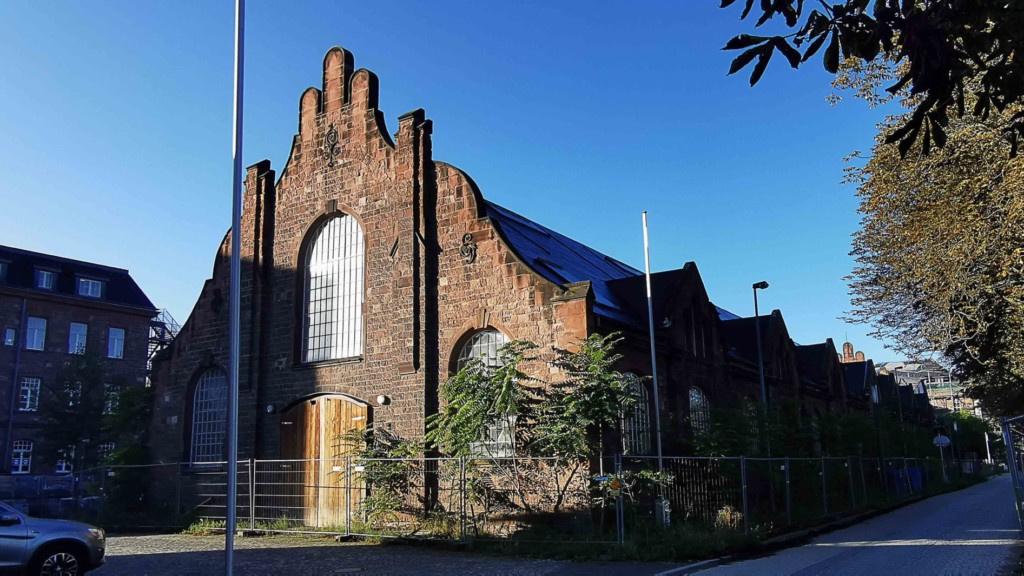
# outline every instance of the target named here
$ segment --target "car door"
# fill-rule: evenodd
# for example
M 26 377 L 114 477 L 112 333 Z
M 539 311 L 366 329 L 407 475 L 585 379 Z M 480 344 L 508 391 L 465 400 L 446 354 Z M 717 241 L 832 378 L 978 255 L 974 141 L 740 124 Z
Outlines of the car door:
M 0 573 L 10 573 L 15 572 L 24 567 L 25 558 L 28 536 L 28 528 L 25 521 L 25 517 L 5 507 L 0 506 Z

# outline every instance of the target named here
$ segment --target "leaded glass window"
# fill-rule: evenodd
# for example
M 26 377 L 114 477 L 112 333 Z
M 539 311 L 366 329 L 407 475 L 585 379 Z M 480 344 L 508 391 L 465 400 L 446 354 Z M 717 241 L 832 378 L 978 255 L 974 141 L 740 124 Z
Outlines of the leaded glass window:
M 624 385 L 629 389 L 636 400 L 632 407 L 624 414 L 623 423 L 623 451 L 629 455 L 646 455 L 651 453 L 651 419 L 648 393 L 646 387 L 637 375 L 630 373 L 623 374 L 625 380 Z
M 11 474 L 28 474 L 31 470 L 31 466 L 33 447 L 33 442 L 28 440 L 19 440 L 12 443 L 12 451 Z
M 305 267 L 305 301 L 303 351 L 304 363 L 361 356 L 363 348 L 363 318 L 364 239 L 362 231 L 357 221 L 348 214 L 326 220 L 314 233 L 307 252 Z
M 710 426 L 710 405 L 705 394 L 698 387 L 691 387 L 689 391 L 689 409 L 691 428 L 694 433 L 697 434 L 708 430 Z
M 226 373 L 218 368 L 211 368 L 201 375 L 195 387 L 193 401 L 190 461 L 194 464 L 221 461 L 223 457 L 224 442 L 226 429 L 227 387 Z
M 494 329 L 485 329 L 472 335 L 463 346 L 458 357 L 457 366 L 458 370 L 462 370 L 473 359 L 480 360 L 487 369 L 495 369 L 501 367 L 501 361 L 499 349 L 509 341 L 504 334 Z M 482 456 L 494 458 L 501 458 L 514 456 L 514 445 L 515 415 L 503 418 L 497 418 L 486 427 L 482 439 L 473 445 L 474 452 Z

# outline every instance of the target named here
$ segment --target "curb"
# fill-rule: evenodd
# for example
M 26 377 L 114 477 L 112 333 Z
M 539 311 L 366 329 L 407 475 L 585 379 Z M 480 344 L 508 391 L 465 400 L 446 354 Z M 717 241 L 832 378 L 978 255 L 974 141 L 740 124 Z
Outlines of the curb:
M 727 556 L 693 563 L 679 567 L 656 573 L 654 576 L 664 576 L 687 575 L 706 569 L 714 567 L 732 560 L 732 557 Z

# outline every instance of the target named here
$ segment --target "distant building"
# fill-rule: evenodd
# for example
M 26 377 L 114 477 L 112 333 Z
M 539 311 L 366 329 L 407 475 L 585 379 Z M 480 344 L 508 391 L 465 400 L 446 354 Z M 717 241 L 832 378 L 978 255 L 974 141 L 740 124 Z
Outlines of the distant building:
M 981 406 L 966 394 L 964 384 L 953 376 L 951 372 L 933 360 L 923 361 L 898 361 L 885 363 L 879 369 L 879 374 L 892 374 L 900 384 L 913 387 L 916 393 L 926 393 L 932 408 L 946 412 L 966 410 L 980 416 Z
M 40 403 L 46 401 L 45 388 L 53 385 L 69 355 L 87 351 L 104 359 L 107 374 L 133 386 L 145 386 L 152 320 L 159 312 L 126 270 L 8 247 L 0 245 L 0 328 L 3 338 L 0 355 L 0 444 L 4 453 L 2 472 L 14 475 L 45 475 L 70 472 L 74 461 L 55 461 L 39 455 L 40 444 L 46 432 L 38 418 Z

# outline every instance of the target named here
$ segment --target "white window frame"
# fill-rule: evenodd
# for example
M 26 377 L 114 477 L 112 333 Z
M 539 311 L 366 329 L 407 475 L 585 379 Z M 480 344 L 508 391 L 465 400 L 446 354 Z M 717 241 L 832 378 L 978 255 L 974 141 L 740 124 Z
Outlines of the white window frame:
M 103 283 L 102 281 L 90 278 L 78 277 L 76 284 L 76 291 L 78 295 L 93 298 L 101 298 L 103 291 Z
M 18 408 L 18 412 L 36 412 L 38 409 L 42 378 L 30 377 L 23 377 L 21 381 L 19 389 Z
M 16 329 L 12 328 L 6 328 L 4 336 L 4 346 L 15 346 L 17 338 L 17 333 Z
M 65 449 L 58 451 L 59 457 L 56 463 L 55 469 L 55 473 L 60 474 L 68 474 L 74 471 L 75 446 L 73 445 Z
M 304 264 L 304 306 L 302 344 L 302 358 L 305 363 L 360 357 L 363 353 L 363 327 L 365 244 L 362 229 L 354 217 L 344 214 L 328 219 L 318 227 L 309 243 Z
M 114 451 L 116 448 L 116 444 L 113 442 L 108 442 L 97 445 L 97 456 L 101 462 L 105 461 Z
M 108 358 L 115 359 L 123 359 L 124 355 L 125 334 L 126 332 L 124 328 L 110 327 L 108 330 Z
M 190 441 L 190 461 L 192 466 L 207 464 L 223 460 L 226 428 L 227 398 L 227 374 L 220 368 L 210 368 L 199 377 L 193 393 L 192 404 L 192 421 Z
M 40 289 L 53 291 L 54 289 L 55 272 L 51 270 L 37 269 L 35 271 L 35 287 Z
M 692 386 L 689 391 L 689 412 L 691 429 L 695 435 L 709 430 L 711 422 L 710 419 L 710 404 L 705 393 L 698 387 Z
M 88 335 L 88 323 L 72 322 L 69 324 L 68 351 L 69 354 L 84 354 L 86 350 Z
M 27 474 L 31 473 L 31 466 L 34 443 L 29 440 L 15 440 L 12 444 L 11 474 Z
M 624 385 L 632 390 L 636 400 L 632 407 L 623 417 L 622 434 L 623 450 L 626 455 L 649 455 L 651 451 L 651 435 L 652 431 L 649 396 L 646 387 L 638 375 L 627 372 L 623 374 Z
M 69 408 L 73 408 L 81 402 L 83 386 L 80 381 L 76 381 L 67 386 L 66 384 L 65 391 L 67 396 L 68 406 Z
M 25 349 L 29 350 L 44 351 L 46 342 L 47 318 L 29 316 L 27 319 L 27 327 L 25 343 Z
M 456 367 L 459 372 L 473 359 L 480 360 L 487 369 L 495 369 L 501 367 L 500 348 L 508 343 L 508 338 L 501 332 L 491 327 L 476 332 L 469 337 L 460 350 Z M 508 458 L 514 456 L 515 444 L 514 436 L 516 417 L 513 415 L 507 418 L 497 418 L 486 427 L 480 440 L 469 445 L 473 455 L 490 458 Z
M 102 413 L 104 415 L 112 415 L 117 411 L 119 404 L 120 388 L 111 383 L 104 383 L 104 405 Z

